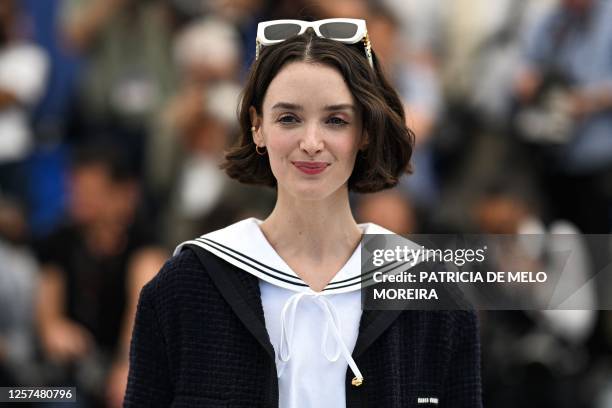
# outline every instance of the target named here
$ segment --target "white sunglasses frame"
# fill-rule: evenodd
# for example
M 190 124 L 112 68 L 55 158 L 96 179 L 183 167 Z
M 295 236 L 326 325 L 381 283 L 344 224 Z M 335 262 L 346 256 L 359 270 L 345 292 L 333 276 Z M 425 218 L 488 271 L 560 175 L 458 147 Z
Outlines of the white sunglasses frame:
M 312 28 L 318 37 L 325 38 L 348 44 L 354 44 L 363 39 L 366 54 L 371 68 L 374 69 L 374 67 L 371 50 L 371 45 L 367 31 L 365 20 L 361 19 L 343 18 L 331 18 L 311 22 L 300 20 L 288 19 L 272 20 L 258 23 L 256 42 L 256 54 L 255 59 L 257 60 L 259 57 L 261 46 L 267 46 L 277 44 L 287 39 L 274 40 L 270 40 L 265 37 L 265 30 L 267 27 L 279 24 L 295 24 L 299 26 L 301 30 L 295 35 L 302 35 L 308 28 Z M 357 29 L 355 35 L 348 39 L 340 38 L 332 38 L 326 37 L 321 34 L 320 27 L 325 24 L 334 22 L 351 23 L 356 25 Z

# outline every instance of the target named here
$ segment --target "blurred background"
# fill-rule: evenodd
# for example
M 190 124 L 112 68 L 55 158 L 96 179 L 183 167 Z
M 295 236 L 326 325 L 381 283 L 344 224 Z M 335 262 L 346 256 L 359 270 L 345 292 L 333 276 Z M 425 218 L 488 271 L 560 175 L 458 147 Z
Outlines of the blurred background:
M 404 177 L 395 190 L 350 197 L 358 221 L 373 221 L 398 233 L 473 233 L 609 234 L 611 229 L 612 169 L 612 1 L 604 0 L 84 0 L 0 0 L 0 385 L 74 385 L 79 389 L 79 407 L 120 407 L 125 388 L 131 326 L 139 290 L 158 270 L 178 243 L 249 216 L 264 218 L 274 203 L 274 191 L 232 183 L 218 168 L 224 149 L 237 138 L 236 104 L 247 69 L 254 58 L 257 21 L 281 18 L 315 19 L 342 17 L 366 18 L 373 49 L 405 104 L 408 125 L 417 133 L 413 175 Z M 484 401 L 487 407 L 612 408 L 612 314 L 606 310 L 546 312 L 481 312 Z M 577 268 L 587 279 L 605 266 L 612 246 L 609 240 L 578 238 L 582 249 Z M 554 248 L 541 247 L 534 256 L 545 262 Z M 587 293 L 596 306 L 597 287 Z

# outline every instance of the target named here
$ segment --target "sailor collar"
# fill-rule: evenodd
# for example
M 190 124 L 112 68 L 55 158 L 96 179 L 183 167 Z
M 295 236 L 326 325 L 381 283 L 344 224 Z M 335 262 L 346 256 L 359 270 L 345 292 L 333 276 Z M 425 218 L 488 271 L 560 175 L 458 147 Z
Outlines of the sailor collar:
M 203 235 L 198 238 L 181 243 L 174 251 L 175 255 L 179 253 L 185 245 L 194 245 L 200 247 L 231 264 L 269 283 L 297 292 L 315 293 L 286 263 L 267 240 L 260 228 L 262 221 L 255 218 L 248 218 L 216 231 Z M 350 292 L 361 289 L 361 242 L 357 247 L 349 259 L 323 290 L 322 294 L 333 294 Z M 393 234 L 391 231 L 372 223 L 358 224 L 363 234 Z

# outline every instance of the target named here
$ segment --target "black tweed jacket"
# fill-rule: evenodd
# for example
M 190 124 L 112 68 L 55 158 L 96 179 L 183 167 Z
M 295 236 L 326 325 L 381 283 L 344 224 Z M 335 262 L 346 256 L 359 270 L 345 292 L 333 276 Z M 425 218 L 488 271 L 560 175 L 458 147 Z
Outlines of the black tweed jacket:
M 278 386 L 273 348 L 267 334 L 257 278 L 235 267 L 200 248 L 189 247 L 169 260 L 157 276 L 142 289 L 131 344 L 129 378 L 124 407 L 278 407 Z M 353 356 L 364 376 L 364 382 L 359 388 L 351 385 L 352 373 L 347 369 L 345 394 L 348 407 L 393 408 L 426 407 L 481 408 L 480 350 L 476 316 L 471 311 L 366 311 L 362 314 L 358 337 Z

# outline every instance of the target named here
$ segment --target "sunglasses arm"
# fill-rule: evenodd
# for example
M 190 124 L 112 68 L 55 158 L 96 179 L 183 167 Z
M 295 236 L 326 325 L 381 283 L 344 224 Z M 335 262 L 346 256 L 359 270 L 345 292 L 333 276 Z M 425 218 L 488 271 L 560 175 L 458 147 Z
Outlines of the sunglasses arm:
M 368 33 L 366 31 L 363 39 L 365 52 L 369 63 L 372 70 L 374 70 L 373 57 L 372 58 L 371 44 Z
M 256 39 L 256 49 L 255 60 L 258 60 L 259 58 L 260 53 L 261 49 L 261 44 L 259 40 L 260 39 Z

